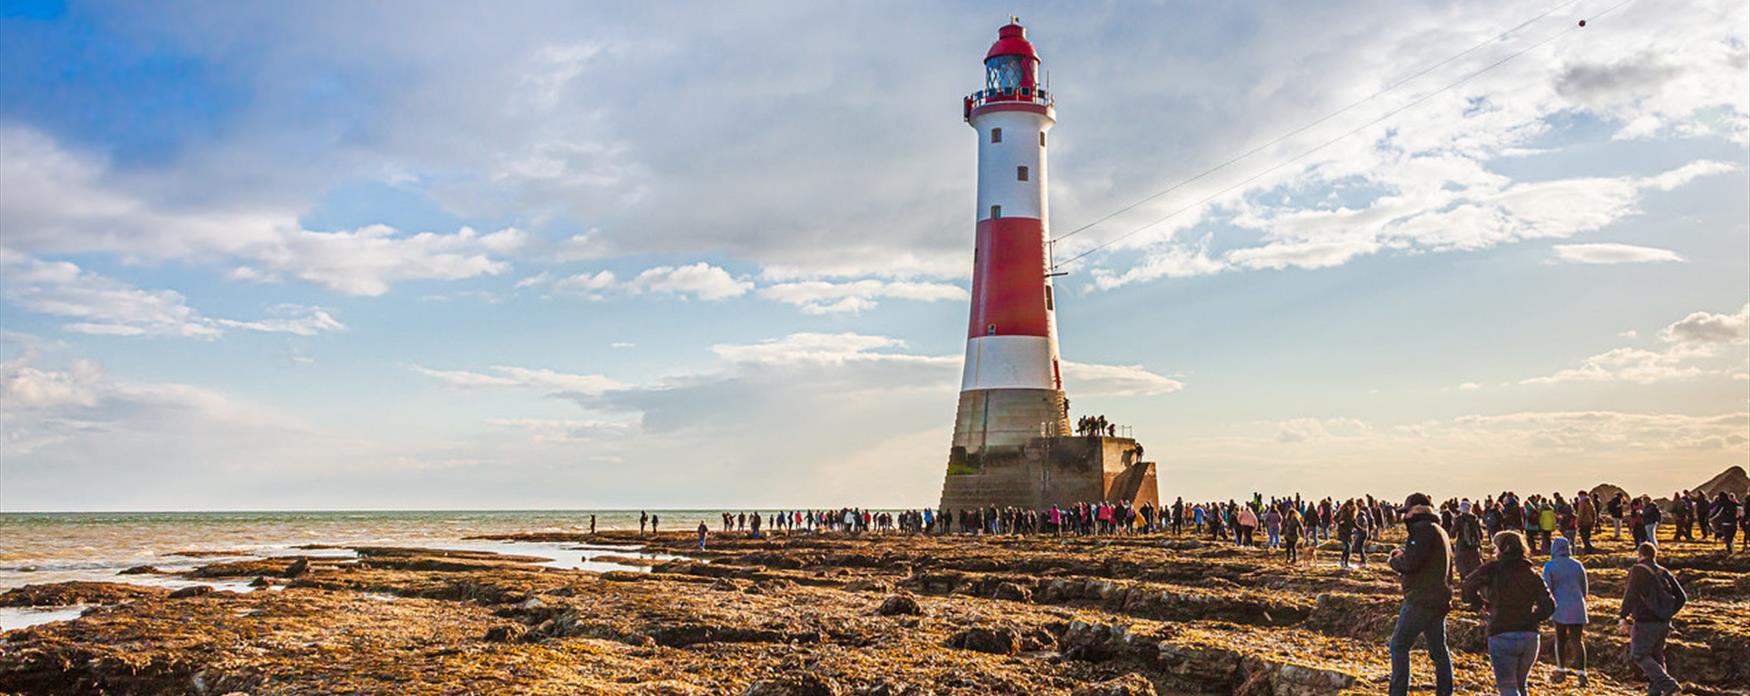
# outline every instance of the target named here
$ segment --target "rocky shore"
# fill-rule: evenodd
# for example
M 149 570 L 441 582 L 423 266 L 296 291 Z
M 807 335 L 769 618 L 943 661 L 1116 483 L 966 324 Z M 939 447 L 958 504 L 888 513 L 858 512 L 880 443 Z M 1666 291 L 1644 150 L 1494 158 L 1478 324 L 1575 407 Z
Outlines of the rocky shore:
M 211 563 L 187 576 L 252 581 L 260 592 L 171 590 L 116 583 L 67 583 L 24 587 L 0 594 L 0 606 L 95 605 L 80 618 L 7 632 L 0 639 L 0 691 L 22 693 L 195 694 L 409 693 L 804 694 L 1382 694 L 1388 669 L 1385 644 L 1397 607 L 1396 583 L 1382 564 L 1343 571 L 1326 552 L 1310 566 L 1287 567 L 1272 554 L 1186 537 L 1095 539 L 798 535 L 756 540 L 713 533 L 708 553 L 635 571 L 594 572 L 543 567 L 539 558 L 466 551 L 360 547 L 355 558 L 285 557 Z M 1674 544 L 1666 560 L 1695 597 L 1678 621 L 1670 655 L 1673 671 L 1700 693 L 1750 693 L 1750 555 L 1725 557 L 1711 546 Z M 1630 560 L 1626 543 L 1605 540 L 1606 553 L 1588 556 L 1595 616 L 1588 638 L 1596 693 L 1635 694 L 1645 689 L 1609 624 Z M 1492 692 L 1479 617 L 1455 611 L 1449 628 L 1461 693 Z M 508 535 L 498 540 L 627 545 L 681 555 L 692 547 L 690 533 L 641 540 L 631 533 Z M 1581 693 L 1551 686 L 1547 655 L 1532 674 L 1540 693 Z M 1415 682 L 1428 686 L 1432 669 L 1418 651 Z

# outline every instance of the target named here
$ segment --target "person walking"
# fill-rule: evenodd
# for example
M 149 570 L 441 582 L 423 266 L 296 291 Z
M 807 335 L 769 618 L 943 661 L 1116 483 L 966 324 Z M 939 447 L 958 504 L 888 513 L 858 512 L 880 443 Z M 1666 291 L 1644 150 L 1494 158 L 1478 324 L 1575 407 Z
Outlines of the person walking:
M 1253 533 L 1257 526 L 1259 521 L 1256 514 L 1249 505 L 1240 505 L 1236 518 L 1237 524 L 1237 543 L 1242 546 L 1249 547 L 1253 546 Z
M 1358 565 L 1365 566 L 1367 562 L 1367 553 L 1366 549 L 1372 526 L 1369 514 L 1362 510 L 1355 516 L 1354 525 L 1352 550 L 1354 551 Z
M 1480 519 L 1472 512 L 1471 503 L 1467 502 L 1460 503 L 1460 512 L 1454 522 L 1454 542 L 1457 572 L 1460 578 L 1467 578 L 1482 565 L 1481 554 L 1483 534 Z
M 1543 553 L 1548 553 L 1553 535 L 1557 528 L 1558 514 L 1551 502 L 1544 500 L 1539 508 L 1538 519 L 1538 531 L 1541 543 L 1539 547 Z
M 1613 539 L 1620 540 L 1626 508 L 1626 504 L 1623 493 L 1619 492 L 1606 504 L 1606 513 L 1613 519 L 1614 532 Z
M 1642 516 L 1642 523 L 1645 529 L 1645 542 L 1657 547 L 1657 529 L 1662 520 L 1662 514 L 1657 504 L 1644 495 L 1641 508 Z
M 1537 502 L 1537 495 L 1526 498 L 1524 504 L 1523 517 L 1524 529 L 1529 548 L 1529 554 L 1535 554 L 1538 550 L 1538 543 L 1541 527 L 1541 508 Z
M 704 551 L 706 548 L 706 540 L 708 532 L 708 527 L 702 519 L 697 526 L 697 546 L 699 551 Z
M 1527 681 L 1539 651 L 1538 625 L 1555 613 L 1556 603 L 1544 582 L 1528 561 L 1525 539 L 1516 531 L 1504 531 L 1493 539 L 1496 559 L 1482 565 L 1463 582 L 1463 598 L 1473 609 L 1486 610 L 1487 617 L 1487 651 L 1494 670 L 1497 689 L 1501 696 L 1528 696 Z
M 1710 508 L 1709 521 L 1715 532 L 1723 542 L 1726 554 L 1731 554 L 1741 515 L 1745 513 L 1740 508 L 1737 500 L 1730 493 L 1720 490 Z
M 1267 534 L 1267 541 L 1269 549 L 1276 549 L 1280 547 L 1283 516 L 1276 506 L 1272 505 L 1266 510 L 1263 521 Z
M 1682 492 L 1673 494 L 1673 500 L 1670 510 L 1673 520 L 1673 541 L 1694 541 L 1693 532 L 1695 517 L 1695 507 L 1687 492 Z
M 1642 671 L 1649 681 L 1648 692 L 1651 696 L 1662 696 L 1679 693 L 1682 687 L 1668 672 L 1664 649 L 1671 628 L 1670 621 L 1688 600 L 1687 594 L 1670 571 L 1657 563 L 1658 547 L 1648 540 L 1638 547 L 1639 561 L 1630 568 L 1619 612 L 1619 631 L 1630 638 L 1629 648 L 1630 658 Z
M 1550 560 L 1543 565 L 1543 579 L 1555 601 L 1555 611 L 1552 617 L 1555 625 L 1556 670 L 1553 682 L 1562 683 L 1570 672 L 1576 675 L 1578 686 L 1583 689 L 1589 686 L 1583 630 L 1587 620 L 1586 598 L 1589 588 L 1588 579 L 1584 566 L 1571 556 L 1571 542 L 1559 538 L 1553 541 Z
M 1595 552 L 1592 542 L 1592 535 L 1598 525 L 1598 509 L 1591 496 L 1584 491 L 1576 493 L 1575 513 L 1581 553 L 1588 554 Z
M 649 522 L 649 515 L 647 512 L 641 511 L 640 520 L 640 537 L 644 537 L 646 528 Z
M 1282 538 L 1285 560 L 1290 565 L 1294 565 L 1299 559 L 1298 548 L 1303 526 L 1303 521 L 1298 511 L 1289 505 L 1287 512 L 1283 517 L 1282 530 Z
M 1406 498 L 1404 521 L 1408 538 L 1404 546 L 1391 552 L 1388 565 L 1400 575 L 1404 597 L 1389 643 L 1391 666 L 1389 694 L 1399 696 L 1407 694 L 1410 681 L 1410 650 L 1418 635 L 1426 640 L 1426 648 L 1436 671 L 1436 696 L 1450 696 L 1453 692 L 1452 665 L 1446 642 L 1445 620 L 1450 608 L 1452 595 L 1449 579 L 1451 572 L 1450 540 L 1432 507 L 1431 498 L 1425 493 L 1414 493 Z

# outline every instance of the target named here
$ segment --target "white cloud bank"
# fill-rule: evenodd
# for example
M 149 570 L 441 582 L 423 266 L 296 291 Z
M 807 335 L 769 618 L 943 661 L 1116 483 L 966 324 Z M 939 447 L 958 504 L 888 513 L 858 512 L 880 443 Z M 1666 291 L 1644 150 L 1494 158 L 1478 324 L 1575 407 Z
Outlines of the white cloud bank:
M 160 336 L 205 339 L 219 338 L 226 329 L 307 336 L 345 330 L 346 326 L 322 308 L 283 306 L 272 308 L 278 313 L 293 316 L 256 320 L 239 320 L 207 317 L 187 305 L 185 296 L 171 290 L 143 290 L 83 269 L 68 261 L 51 262 L 28 257 L 0 248 L 0 273 L 6 277 L 0 298 L 25 311 L 70 319 L 62 328 L 73 333 L 113 336 Z

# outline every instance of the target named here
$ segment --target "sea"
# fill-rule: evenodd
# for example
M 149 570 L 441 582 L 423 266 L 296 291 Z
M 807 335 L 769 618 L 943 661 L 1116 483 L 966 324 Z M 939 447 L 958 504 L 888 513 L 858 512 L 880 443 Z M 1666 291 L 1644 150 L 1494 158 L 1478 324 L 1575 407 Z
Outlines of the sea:
M 648 571 L 648 566 L 590 560 L 600 556 L 639 556 L 656 561 L 674 557 L 650 552 L 637 545 L 487 541 L 468 537 L 525 532 L 588 532 L 592 514 L 598 531 L 638 529 L 641 510 L 585 510 L 581 511 L 399 511 L 0 513 L 0 592 L 25 585 L 71 581 L 108 581 L 176 588 L 200 584 L 238 592 L 256 591 L 245 580 L 193 580 L 173 575 L 211 562 L 283 555 L 354 557 L 347 549 L 301 549 L 307 545 L 358 546 L 401 546 L 498 552 L 548 558 L 548 567 L 604 571 L 613 570 Z M 86 606 L 42 608 L 0 608 L 0 631 L 77 617 Z M 720 510 L 652 510 L 665 530 L 693 529 L 702 520 L 716 529 L 722 516 Z M 119 574 L 124 569 L 148 564 L 167 574 Z

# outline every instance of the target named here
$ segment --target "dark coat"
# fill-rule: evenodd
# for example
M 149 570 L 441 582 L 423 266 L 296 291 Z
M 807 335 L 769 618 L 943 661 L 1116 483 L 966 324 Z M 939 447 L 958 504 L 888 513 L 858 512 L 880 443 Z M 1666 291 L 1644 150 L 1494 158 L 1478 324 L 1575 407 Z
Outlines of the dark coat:
M 1643 560 L 1630 567 L 1618 617 L 1632 617 L 1637 622 L 1658 622 L 1666 620 L 1654 615 L 1646 604 L 1645 597 L 1656 583 L 1665 583 L 1665 589 L 1677 598 L 1680 606 L 1688 601 L 1687 594 L 1669 570 L 1652 562 Z
M 1542 622 L 1550 618 L 1556 609 L 1554 599 L 1543 580 L 1523 554 L 1511 554 L 1484 564 L 1465 579 L 1463 585 L 1463 598 L 1473 608 L 1482 608 L 1486 601 L 1488 612 L 1488 636 L 1511 632 L 1535 631 Z
M 1393 570 L 1400 574 L 1405 603 L 1432 610 L 1444 612 L 1450 609 L 1452 593 L 1449 583 L 1452 562 L 1450 540 L 1437 515 L 1428 507 L 1419 506 L 1411 509 L 1405 521 L 1408 537 L 1403 553 L 1390 559 L 1389 563 Z

